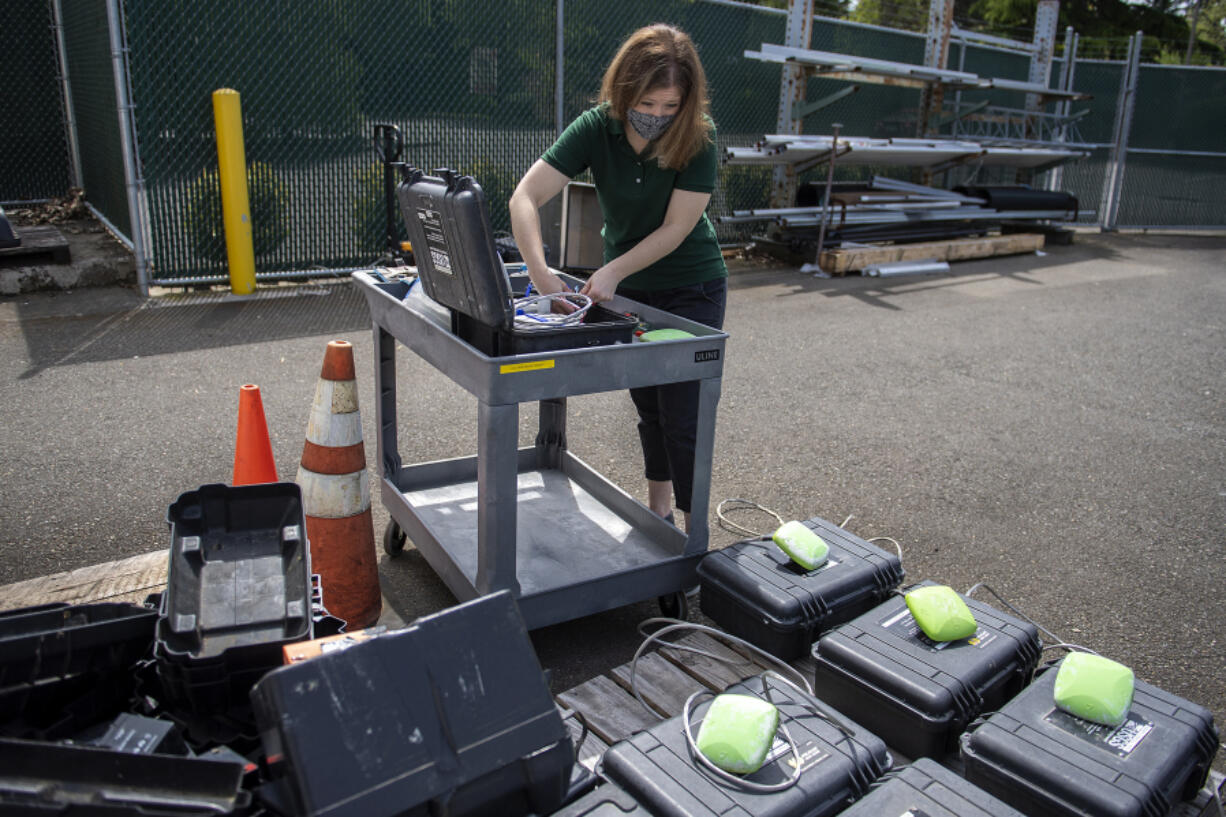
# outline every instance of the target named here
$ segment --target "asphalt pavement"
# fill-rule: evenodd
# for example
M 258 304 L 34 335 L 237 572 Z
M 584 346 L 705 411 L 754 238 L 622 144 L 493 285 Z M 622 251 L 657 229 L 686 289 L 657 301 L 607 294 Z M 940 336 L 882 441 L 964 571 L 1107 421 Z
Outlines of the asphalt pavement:
M 865 538 L 887 535 L 899 541 L 908 580 L 931 579 L 963 590 L 984 581 L 976 596 L 992 604 L 992 591 L 1055 634 L 1132 666 L 1138 677 L 1212 709 L 1219 726 L 1226 721 L 1226 241 L 1219 237 L 1079 234 L 1075 244 L 1032 255 L 958 263 L 948 275 L 822 279 L 764 264 L 736 264 L 726 326 L 729 334 L 712 478 L 712 547 L 743 538 L 716 525 L 715 503 L 732 497 L 752 500 L 788 518 L 824 517 Z M 293 479 L 326 341 L 338 337 L 354 342 L 368 461 L 374 478 L 374 408 L 371 328 L 364 299 L 347 281 L 263 289 L 250 299 L 194 292 L 143 300 L 130 290 L 107 288 L 0 298 L 0 378 L 4 390 L 0 450 L 0 585 L 167 547 L 166 507 L 184 490 L 230 479 L 239 386 L 259 384 L 280 475 Z M 408 463 L 475 453 L 476 404 L 444 375 L 402 349 L 397 358 L 401 455 Z M 644 603 L 541 630 L 533 638 L 560 691 L 628 660 L 639 641 L 635 624 L 658 611 Z M 569 447 L 600 472 L 643 499 L 634 411 L 625 393 L 570 398 Z M 412 548 L 380 566 L 385 594 L 406 621 L 455 601 Z M 774 527 L 766 514 L 742 511 L 731 518 L 756 531 Z M 521 438 L 530 442 L 535 411 L 522 411 Z M 377 535 L 388 522 L 376 491 L 373 504 Z

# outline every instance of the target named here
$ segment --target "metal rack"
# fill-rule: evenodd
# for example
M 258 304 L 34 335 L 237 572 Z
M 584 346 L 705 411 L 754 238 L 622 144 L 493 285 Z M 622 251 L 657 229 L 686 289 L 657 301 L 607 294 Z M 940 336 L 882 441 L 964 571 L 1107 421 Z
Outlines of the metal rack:
M 664 612 L 677 612 L 684 603 L 683 589 L 696 583 L 695 568 L 709 544 L 708 512 L 716 410 L 727 334 L 617 296 L 608 306 L 618 312 L 634 312 L 654 327 L 684 328 L 693 338 L 572 349 L 490 358 L 451 333 L 446 317 L 410 297 L 408 281 L 381 282 L 368 271 L 353 274 L 369 305 L 374 330 L 378 461 L 381 498 L 393 520 L 384 535 L 384 548 L 392 555 L 404 546 L 406 535 L 461 602 L 505 588 L 513 593 L 531 629 L 659 596 Z M 690 529 L 683 534 L 566 449 L 566 398 L 570 396 L 687 381 L 700 383 Z M 476 456 L 410 465 L 402 464 L 398 446 L 395 346 L 397 340 L 474 396 L 478 402 L 478 443 Z M 518 447 L 519 404 L 539 402 L 539 430 L 534 446 Z

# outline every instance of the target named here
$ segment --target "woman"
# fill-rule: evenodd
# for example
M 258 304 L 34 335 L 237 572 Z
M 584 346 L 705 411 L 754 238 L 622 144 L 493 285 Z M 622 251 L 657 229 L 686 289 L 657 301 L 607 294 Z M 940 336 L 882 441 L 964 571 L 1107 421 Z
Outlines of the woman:
M 511 228 L 535 289 L 545 294 L 563 291 L 565 285 L 545 264 L 538 209 L 585 169 L 591 170 L 603 216 L 604 265 L 593 273 L 580 291 L 597 302 L 608 301 L 615 293 L 718 329 L 724 320 L 727 272 L 713 228 L 704 211 L 716 186 L 717 154 L 704 73 L 691 39 L 669 25 L 657 24 L 638 30 L 623 43 L 605 72 L 597 105 L 577 118 L 523 177 L 510 201 Z M 688 531 L 697 418 L 698 383 L 690 382 L 630 390 L 638 415 L 650 509 L 673 522 L 672 503 L 685 513 Z

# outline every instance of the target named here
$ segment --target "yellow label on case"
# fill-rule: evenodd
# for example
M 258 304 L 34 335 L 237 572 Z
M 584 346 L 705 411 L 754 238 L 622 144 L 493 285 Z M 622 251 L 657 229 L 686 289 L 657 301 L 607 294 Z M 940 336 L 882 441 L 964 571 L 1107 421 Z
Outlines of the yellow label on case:
M 551 369 L 555 367 L 555 359 L 532 361 L 520 363 L 502 365 L 499 372 L 502 374 Z

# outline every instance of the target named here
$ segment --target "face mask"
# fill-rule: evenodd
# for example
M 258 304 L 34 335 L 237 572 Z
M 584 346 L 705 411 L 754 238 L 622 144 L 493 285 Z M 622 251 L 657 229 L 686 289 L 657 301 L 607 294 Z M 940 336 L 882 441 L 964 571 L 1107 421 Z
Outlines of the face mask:
M 657 138 L 665 132 L 674 120 L 675 115 L 656 116 L 631 109 L 627 111 L 627 119 L 641 137 L 650 142 Z

